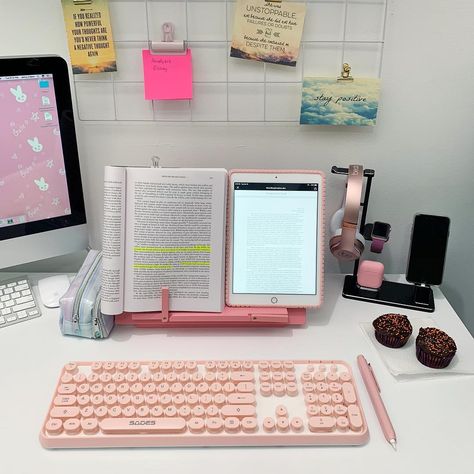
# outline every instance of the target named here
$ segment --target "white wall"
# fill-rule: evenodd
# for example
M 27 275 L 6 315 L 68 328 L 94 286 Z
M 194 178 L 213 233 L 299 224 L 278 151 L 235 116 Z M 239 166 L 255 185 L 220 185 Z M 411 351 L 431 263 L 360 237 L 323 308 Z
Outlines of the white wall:
M 390 0 L 382 77 L 382 94 L 378 125 L 372 129 L 305 128 L 296 126 L 260 126 L 184 124 L 180 125 L 152 124 L 102 124 L 78 123 L 79 143 L 92 247 L 99 247 L 101 242 L 102 172 L 104 164 L 147 164 L 151 155 L 158 154 L 166 166 L 193 166 L 318 168 L 328 173 L 332 164 L 360 163 L 376 170 L 368 219 L 392 222 L 392 235 L 382 259 L 389 273 L 405 272 L 412 218 L 416 211 L 451 216 L 451 232 L 443 290 L 467 326 L 474 332 L 474 291 L 474 254 L 471 243 L 474 232 L 474 177 L 472 92 L 474 73 L 474 3 L 469 0 Z M 60 0 L 0 0 L 0 56 L 53 53 L 68 57 Z M 340 203 L 343 179 L 328 174 L 327 214 L 332 213 Z M 326 267 L 328 272 L 349 271 L 350 267 L 341 267 L 327 252 Z

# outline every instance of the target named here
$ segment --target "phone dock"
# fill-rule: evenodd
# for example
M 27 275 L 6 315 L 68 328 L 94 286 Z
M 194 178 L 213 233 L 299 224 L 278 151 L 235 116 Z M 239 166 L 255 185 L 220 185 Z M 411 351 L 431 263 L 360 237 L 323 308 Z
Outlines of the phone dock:
M 361 287 L 357 283 L 357 278 L 353 275 L 348 275 L 345 277 L 342 295 L 346 298 L 410 309 L 427 312 L 434 312 L 435 308 L 433 292 L 431 287 L 383 280 L 380 289 L 373 289 Z

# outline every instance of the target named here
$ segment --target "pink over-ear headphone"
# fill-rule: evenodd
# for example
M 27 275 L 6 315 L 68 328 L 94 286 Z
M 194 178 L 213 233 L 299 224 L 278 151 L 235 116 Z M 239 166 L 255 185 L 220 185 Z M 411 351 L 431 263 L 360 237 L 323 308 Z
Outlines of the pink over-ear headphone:
M 331 253 L 340 260 L 345 261 L 351 261 L 359 259 L 365 247 L 365 241 L 362 235 L 358 231 L 358 226 L 359 214 L 363 183 L 363 167 L 360 165 L 350 165 L 348 172 L 347 187 L 345 196 L 342 207 L 332 216 L 330 223 L 331 238 L 329 244 Z

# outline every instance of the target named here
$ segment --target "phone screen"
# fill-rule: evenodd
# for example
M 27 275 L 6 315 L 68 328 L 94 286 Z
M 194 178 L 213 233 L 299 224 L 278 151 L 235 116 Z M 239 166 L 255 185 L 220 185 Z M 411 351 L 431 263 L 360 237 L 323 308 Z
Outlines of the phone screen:
M 449 225 L 450 221 L 448 217 L 421 214 L 417 214 L 414 219 L 410 252 L 407 273 L 406 277 L 408 281 L 415 283 L 422 283 L 438 285 L 442 282 L 443 273 L 449 230 Z

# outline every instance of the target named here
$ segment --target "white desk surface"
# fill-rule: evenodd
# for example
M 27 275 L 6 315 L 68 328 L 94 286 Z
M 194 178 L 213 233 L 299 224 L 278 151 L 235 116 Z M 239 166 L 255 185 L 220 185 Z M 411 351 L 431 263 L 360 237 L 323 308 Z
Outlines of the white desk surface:
M 205 329 L 140 329 L 117 326 L 108 340 L 98 341 L 62 336 L 58 326 L 59 310 L 44 310 L 41 318 L 0 329 L 1 382 L 0 389 L 0 471 L 5 474 L 28 473 L 115 473 L 147 472 L 224 474 L 243 473 L 301 473 L 305 472 L 358 473 L 413 473 L 430 474 L 451 472 L 457 474 L 472 472 L 473 427 L 474 423 L 474 376 L 452 376 L 420 381 L 398 382 L 391 376 L 359 327 L 359 322 L 373 320 L 378 315 L 398 309 L 341 298 L 342 276 L 330 275 L 326 277 L 325 301 L 321 310 L 310 314 L 310 321 L 305 328 Z M 358 447 L 173 448 L 74 450 L 46 450 L 39 445 L 38 434 L 45 417 L 61 367 L 70 360 L 202 359 L 296 359 L 300 358 L 343 359 L 352 364 L 370 431 L 369 444 Z M 384 438 L 356 365 L 356 356 L 362 352 L 372 364 L 382 390 L 382 394 L 398 436 L 398 452 L 394 451 Z M 458 345 L 473 344 L 472 338 L 442 294 L 435 289 L 436 310 L 431 317 L 453 337 Z M 403 311 L 410 318 L 427 317 L 425 312 Z M 36 281 L 38 275 L 31 275 L 32 282 Z

